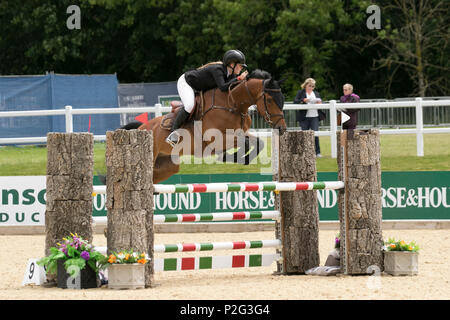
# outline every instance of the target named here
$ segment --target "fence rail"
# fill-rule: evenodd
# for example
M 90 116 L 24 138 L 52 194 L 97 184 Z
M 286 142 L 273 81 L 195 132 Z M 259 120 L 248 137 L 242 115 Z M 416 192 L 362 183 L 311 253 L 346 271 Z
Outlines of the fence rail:
M 329 125 L 326 130 L 315 131 L 315 135 L 320 136 L 330 136 L 331 140 L 331 157 L 337 158 L 337 146 L 336 133 L 339 129 L 337 122 L 337 112 L 342 109 L 355 109 L 406 108 L 415 108 L 415 126 L 407 129 L 392 129 L 380 130 L 380 134 L 416 134 L 417 156 L 424 156 L 424 143 L 423 134 L 446 133 L 450 133 L 450 127 L 430 128 L 424 128 L 423 108 L 441 106 L 450 106 L 450 99 L 446 100 L 424 100 L 421 98 L 417 98 L 413 101 L 375 102 L 345 103 L 339 103 L 335 100 L 331 100 L 327 103 L 314 105 L 296 104 L 284 104 L 284 111 L 298 110 L 317 109 L 328 110 L 329 118 Z M 155 117 L 160 116 L 164 113 L 170 112 L 171 107 L 163 107 L 160 103 L 153 106 L 147 107 L 103 108 L 73 109 L 71 106 L 66 106 L 65 109 L 53 110 L 13 111 L 0 112 L 0 118 L 11 117 L 38 116 L 65 116 L 65 132 L 73 132 L 73 116 L 79 115 L 96 114 L 118 114 L 141 113 L 147 112 L 155 114 Z M 0 138 L 0 145 L 11 144 L 46 143 L 46 137 L 23 137 L 19 138 Z M 271 131 L 267 131 L 267 129 L 259 130 L 252 129 L 251 132 L 258 136 L 271 136 Z M 106 135 L 94 135 L 94 141 L 106 141 Z

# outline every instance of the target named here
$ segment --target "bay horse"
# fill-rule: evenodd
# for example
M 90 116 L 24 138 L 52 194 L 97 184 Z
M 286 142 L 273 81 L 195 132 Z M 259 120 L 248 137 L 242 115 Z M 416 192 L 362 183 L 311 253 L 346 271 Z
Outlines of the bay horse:
M 263 140 L 248 133 L 251 123 L 248 108 L 255 104 L 258 112 L 274 129 L 278 129 L 281 136 L 286 130 L 286 125 L 283 112 L 284 97 L 280 88 L 280 82 L 274 80 L 268 72 L 261 70 L 254 70 L 246 79 L 233 83 L 229 88 L 228 92 L 223 92 L 218 89 L 211 89 L 196 96 L 196 106 L 189 120 L 179 130 L 182 140 L 173 148 L 165 141 L 170 132 L 171 122 L 178 110 L 175 102 L 171 103 L 173 109 L 171 113 L 151 119 L 147 124 L 135 121 L 125 125 L 121 129 L 153 130 L 153 153 L 154 163 L 153 182 L 158 183 L 179 172 L 180 155 L 194 155 L 194 157 L 202 157 L 207 150 L 210 155 L 218 155 L 218 160 L 238 163 L 249 164 L 260 152 L 264 147 Z M 226 151 L 238 147 L 235 153 L 230 155 Z

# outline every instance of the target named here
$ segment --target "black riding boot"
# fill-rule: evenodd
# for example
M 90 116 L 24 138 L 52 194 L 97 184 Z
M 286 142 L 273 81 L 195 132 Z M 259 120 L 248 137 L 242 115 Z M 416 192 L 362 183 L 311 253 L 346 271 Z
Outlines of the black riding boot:
M 170 144 L 173 148 L 179 141 L 180 134 L 176 131 L 176 130 L 181 127 L 188 117 L 189 117 L 190 113 L 186 111 L 185 110 L 183 106 L 182 108 L 177 114 L 173 122 L 171 130 L 171 134 L 167 137 L 166 142 Z

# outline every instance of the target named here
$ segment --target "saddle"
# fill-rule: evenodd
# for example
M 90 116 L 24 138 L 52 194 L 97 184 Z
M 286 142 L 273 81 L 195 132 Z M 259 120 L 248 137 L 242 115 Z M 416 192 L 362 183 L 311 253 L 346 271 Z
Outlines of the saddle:
M 170 102 L 171 112 L 163 116 L 160 126 L 162 129 L 171 130 L 173 122 L 177 114 L 181 109 L 183 105 L 181 101 L 174 100 Z M 203 103 L 203 96 L 202 91 L 200 94 L 196 94 L 195 99 L 195 104 L 193 110 L 190 115 L 187 121 L 189 122 L 201 119 L 201 115 Z

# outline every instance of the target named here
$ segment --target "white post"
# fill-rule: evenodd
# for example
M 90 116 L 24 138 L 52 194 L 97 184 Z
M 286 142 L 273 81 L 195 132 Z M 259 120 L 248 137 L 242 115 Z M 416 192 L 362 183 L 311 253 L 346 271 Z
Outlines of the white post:
M 416 101 L 416 105 L 415 109 L 416 113 L 416 130 L 417 150 L 417 156 L 423 157 L 424 155 L 424 151 L 423 130 L 423 116 L 422 97 L 421 99 L 420 97 L 415 99 Z
M 330 105 L 330 128 L 331 148 L 331 154 L 332 158 L 337 158 L 337 139 L 336 135 L 337 129 L 337 119 L 336 104 L 336 100 L 331 100 L 329 101 Z
M 65 115 L 65 119 L 66 133 L 73 133 L 73 125 L 72 110 L 72 106 L 66 105 L 68 106 L 65 106 L 66 113 Z
M 155 117 L 157 117 L 162 116 L 162 112 L 161 107 L 162 109 L 162 104 L 155 104 Z

